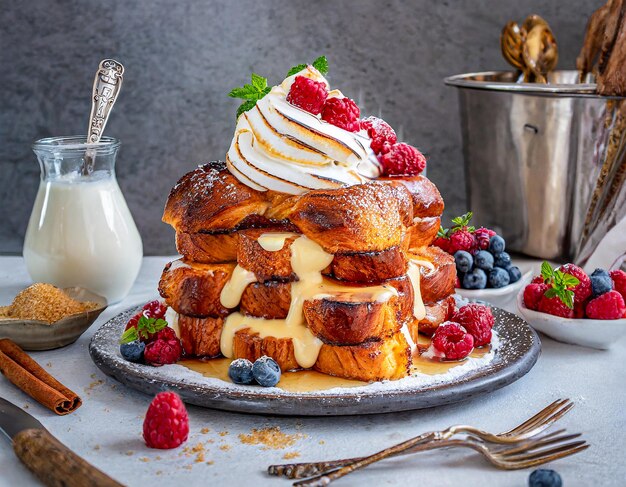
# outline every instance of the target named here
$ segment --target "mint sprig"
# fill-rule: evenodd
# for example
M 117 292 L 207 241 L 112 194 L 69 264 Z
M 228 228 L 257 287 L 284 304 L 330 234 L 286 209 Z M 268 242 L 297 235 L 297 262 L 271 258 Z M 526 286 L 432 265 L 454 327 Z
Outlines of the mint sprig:
M 475 231 L 475 227 L 469 225 L 473 216 L 473 212 L 470 211 L 462 215 L 451 220 L 454 225 L 452 228 L 452 232 L 460 230 L 467 230 L 471 232 Z
M 328 72 L 328 62 L 326 56 L 320 56 L 310 64 L 319 71 L 322 75 L 326 75 Z M 300 64 L 291 68 L 288 72 L 287 77 L 291 76 L 301 71 L 307 67 L 307 64 Z
M 580 282 L 578 278 L 569 274 L 553 269 L 547 261 L 543 261 L 541 268 L 541 276 L 546 284 L 550 286 L 548 290 L 543 294 L 547 297 L 550 298 L 558 297 L 568 308 L 573 309 L 574 305 L 574 293 L 571 289 L 577 286 Z
M 437 233 L 437 237 L 442 238 L 449 238 L 449 236 L 450 230 L 445 228 L 442 226 L 441 225 Z
M 122 335 L 119 342 L 121 345 L 142 339 L 147 339 L 150 335 L 158 332 L 168 326 L 168 322 L 166 320 L 153 318 L 149 318 L 144 315 L 139 320 L 136 327 L 132 327 L 125 331 Z
M 237 110 L 237 118 L 244 112 L 253 108 L 257 102 L 270 92 L 271 88 L 267 86 L 267 79 L 255 73 L 252 73 L 251 78 L 251 82 L 241 87 L 235 88 L 229 92 L 229 97 L 238 98 L 245 100 L 239 107 Z

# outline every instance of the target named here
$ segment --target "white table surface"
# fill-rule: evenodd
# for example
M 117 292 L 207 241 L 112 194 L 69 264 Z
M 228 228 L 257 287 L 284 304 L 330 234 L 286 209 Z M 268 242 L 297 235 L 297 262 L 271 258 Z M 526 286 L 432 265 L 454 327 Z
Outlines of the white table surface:
M 182 448 L 171 450 L 153 450 L 146 447 L 141 436 L 143 416 L 152 398 L 123 386 L 99 371 L 88 356 L 88 344 L 92 334 L 101 324 L 124 309 L 156 297 L 156 286 L 167 257 L 147 257 L 130 295 L 123 302 L 106 310 L 92 327 L 75 343 L 59 350 L 32 353 L 33 357 L 59 380 L 82 396 L 83 406 L 71 415 L 59 417 L 41 406 L 0 376 L 0 395 L 20 406 L 36 417 L 60 440 L 87 460 L 119 481 L 129 486 L 164 485 L 276 485 L 291 485 L 288 481 L 266 476 L 265 469 L 270 464 L 284 462 L 284 454 L 300 454 L 296 461 L 331 459 L 371 453 L 425 431 L 444 428 L 452 424 L 470 424 L 495 432 L 509 429 L 557 398 L 570 397 L 577 405 L 559 424 L 572 432 L 582 432 L 592 446 L 586 452 L 548 465 L 561 473 L 565 486 L 626 486 L 626 342 L 619 343 L 610 351 L 598 351 L 562 344 L 542 336 L 543 352 L 536 366 L 523 379 L 493 393 L 464 402 L 434 409 L 381 415 L 328 418 L 287 418 L 237 414 L 189 406 L 190 436 L 185 446 L 205 445 L 205 462 L 196 462 L 196 455 L 187 455 Z M 499 471 L 491 467 L 476 453 L 458 449 L 430 452 L 384 462 L 338 481 L 336 485 L 406 485 L 409 481 L 424 486 L 525 486 L 530 471 Z M 20 257 L 0 257 L 0 304 L 9 303 L 17 292 L 31 283 Z M 17 460 L 8 441 L 0 440 L 0 486 L 38 486 L 37 481 Z M 252 429 L 276 426 L 288 435 L 299 435 L 293 446 L 279 450 L 241 443 L 239 434 L 250 434 Z

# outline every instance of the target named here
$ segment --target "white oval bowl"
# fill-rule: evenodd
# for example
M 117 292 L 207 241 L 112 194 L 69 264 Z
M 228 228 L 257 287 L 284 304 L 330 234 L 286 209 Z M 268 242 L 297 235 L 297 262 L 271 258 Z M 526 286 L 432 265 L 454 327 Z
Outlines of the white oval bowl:
M 484 301 L 493 305 L 504 309 L 508 311 L 515 312 L 515 298 L 523 283 L 529 279 L 533 270 L 527 270 L 518 281 L 512 284 L 499 288 L 472 289 L 456 288 L 455 292 L 464 298 L 471 301 Z
M 517 294 L 517 305 L 519 312 L 528 323 L 535 329 L 559 341 L 596 349 L 607 350 L 616 342 L 626 334 L 626 318 L 614 320 L 580 319 L 565 318 L 529 309 L 525 305 L 523 301 L 523 289 Z

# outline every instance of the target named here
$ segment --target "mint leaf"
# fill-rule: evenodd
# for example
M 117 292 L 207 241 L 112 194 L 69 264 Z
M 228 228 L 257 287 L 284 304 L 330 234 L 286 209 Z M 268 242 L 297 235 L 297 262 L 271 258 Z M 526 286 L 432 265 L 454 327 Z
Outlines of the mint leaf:
M 301 71 L 307 67 L 307 65 L 305 64 L 300 64 L 291 68 L 288 72 L 286 77 L 292 76 L 293 75 Z
M 551 298 L 555 297 L 558 295 L 558 291 L 554 288 L 550 288 L 546 290 L 544 294 L 546 297 Z
M 438 229 L 437 237 L 444 238 L 449 238 L 449 230 L 444 228 L 443 226 L 440 226 L 439 231 Z
M 137 328 L 133 327 L 131 327 L 123 333 L 119 341 L 119 344 L 124 344 L 139 340 L 139 336 L 138 333 Z
M 326 57 L 322 55 L 315 60 L 313 61 L 312 66 L 316 68 L 322 75 L 326 75 L 328 72 L 329 67 L 328 66 L 328 62 Z
M 541 266 L 541 276 L 544 280 L 546 282 L 550 282 L 553 280 L 554 272 L 552 268 L 548 262 L 544 261 Z
M 566 273 L 563 278 L 563 282 L 568 288 L 571 287 L 575 287 L 580 283 L 579 279 L 574 276 L 571 275 Z
M 558 270 L 554 270 L 548 262 L 544 261 L 541 266 L 541 275 L 545 282 L 551 286 L 544 294 L 546 297 L 551 298 L 558 297 L 568 308 L 572 309 L 574 306 L 574 300 L 575 294 L 570 288 L 572 288 L 579 284 L 579 280 L 574 276 L 562 272 Z
M 252 73 L 250 84 L 246 84 L 242 87 L 233 88 L 229 93 L 230 97 L 246 100 L 242 105 L 240 105 L 237 111 L 237 118 L 245 111 L 247 111 L 254 107 L 257 101 L 261 99 L 271 91 L 271 88 L 267 86 L 267 79 L 255 73 Z
M 139 320 L 137 327 L 138 333 L 140 337 L 147 339 L 150 334 L 156 333 L 164 328 L 168 325 L 167 321 L 161 319 L 149 318 L 144 315 Z
M 458 230 L 466 229 L 472 233 L 475 229 L 474 227 L 470 227 L 469 224 L 474 214 L 470 211 L 465 214 L 458 217 L 456 217 L 451 220 L 454 225 L 452 229 L 452 233 Z

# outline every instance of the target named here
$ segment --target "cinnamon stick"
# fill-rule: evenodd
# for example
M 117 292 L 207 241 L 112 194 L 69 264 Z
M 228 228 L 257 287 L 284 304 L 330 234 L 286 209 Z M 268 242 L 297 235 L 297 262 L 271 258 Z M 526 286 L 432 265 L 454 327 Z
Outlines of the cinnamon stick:
M 0 372 L 6 376 L 8 380 L 41 404 L 59 415 L 65 415 L 71 413 L 82 404 L 80 397 L 58 381 L 45 370 L 16 344 L 9 339 L 0 339 Z

